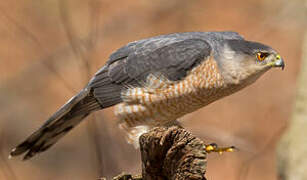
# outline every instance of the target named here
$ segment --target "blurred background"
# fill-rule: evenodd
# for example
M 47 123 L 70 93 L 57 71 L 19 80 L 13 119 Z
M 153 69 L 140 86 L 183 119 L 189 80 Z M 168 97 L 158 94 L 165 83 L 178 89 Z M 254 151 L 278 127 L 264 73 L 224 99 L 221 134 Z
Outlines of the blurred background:
M 267 73 L 253 85 L 236 94 L 214 103 L 181 119 L 185 128 L 208 143 L 215 142 L 222 146 L 236 145 L 241 151 L 222 155 L 210 154 L 208 161 L 207 178 L 217 180 L 257 179 L 268 180 L 276 180 L 275 144 L 286 126 L 290 116 L 296 88 L 296 81 L 301 61 L 303 34 L 307 26 L 306 3 L 302 0 L 214 0 L 189 0 L 137 0 L 133 1 L 121 0 L 62 0 L 22 1 L 14 0 L 8 1 L 0 0 L 0 179 L 8 180 L 27 179 L 95 179 L 102 176 L 112 177 L 122 172 L 141 173 L 140 152 L 126 143 L 122 132 L 117 128 L 116 119 L 111 108 L 93 114 L 49 150 L 24 163 L 19 157 L 8 161 L 7 157 L 11 149 L 34 131 L 63 104 L 86 85 L 89 79 L 106 61 L 111 52 L 129 42 L 152 36 L 177 32 L 196 31 L 221 31 L 230 30 L 238 32 L 249 40 L 258 41 L 269 45 L 277 50 L 285 60 L 286 66 L 284 71 L 275 69 Z

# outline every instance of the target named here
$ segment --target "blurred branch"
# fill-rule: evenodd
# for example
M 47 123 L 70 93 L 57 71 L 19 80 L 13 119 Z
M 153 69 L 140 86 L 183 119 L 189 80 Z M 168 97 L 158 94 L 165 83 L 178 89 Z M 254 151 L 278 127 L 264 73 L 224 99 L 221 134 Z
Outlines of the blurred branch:
M 98 0 L 90 0 L 89 3 L 90 11 L 91 15 L 90 17 L 91 29 L 90 44 L 91 48 L 94 48 L 96 45 L 99 38 L 99 31 L 100 13 L 98 12 L 101 12 L 101 2 Z
M 189 132 L 181 128 L 172 126 L 168 128 L 162 127 L 155 128 L 147 133 L 144 134 L 139 138 L 142 163 L 142 178 L 139 176 L 132 176 L 128 174 L 119 175 L 112 180 L 121 180 L 128 179 L 132 180 L 149 179 L 162 179 L 183 180 L 187 179 L 194 180 L 206 180 L 205 176 L 207 160 L 207 154 L 205 150 L 206 145 L 200 139 L 195 137 Z
M 44 51 L 43 44 L 41 44 L 39 40 L 35 35 L 35 34 L 28 29 L 23 25 L 18 22 L 13 18 L 6 13 L 1 7 L 0 10 L 0 11 L 5 18 L 17 28 L 17 30 L 23 34 L 24 34 L 24 37 L 26 37 L 30 38 L 33 43 L 39 50 L 38 52 Z M 43 63 L 48 69 L 50 71 L 61 81 L 66 88 L 74 92 L 76 92 L 72 86 L 66 82 L 66 81 L 57 71 L 52 65 L 49 61 L 42 61 Z
M 63 0 L 60 0 L 59 3 L 59 7 L 61 20 L 65 31 L 68 38 L 69 43 L 75 55 L 81 59 L 84 64 L 84 68 L 86 69 L 87 73 L 86 81 L 88 81 L 88 79 L 90 76 L 90 71 L 89 73 L 90 68 L 89 57 L 88 55 L 90 54 L 89 51 L 91 46 L 88 46 L 88 43 L 87 45 L 82 47 L 81 45 L 85 45 L 81 43 L 77 37 L 76 39 L 76 34 L 74 31 L 74 29 L 69 17 L 68 10 L 67 1 Z
M 88 123 L 87 128 L 90 139 L 94 148 L 95 158 L 97 165 L 97 171 L 98 177 L 100 177 L 113 174 L 120 172 L 117 161 L 114 160 L 114 157 L 119 155 L 118 154 L 114 154 L 114 149 L 113 144 L 114 140 L 111 136 L 106 122 L 105 121 L 103 114 L 99 114 L 99 122 L 96 121 L 96 114 L 94 114 L 94 119 L 87 121 Z
M 60 15 L 64 29 L 68 38 L 71 47 L 75 55 L 81 59 L 83 63 L 84 67 L 86 71 L 86 81 L 89 81 L 91 74 L 90 59 L 93 49 L 95 48 L 98 37 L 99 28 L 98 24 L 99 20 L 98 19 L 99 1 L 95 0 L 90 1 L 89 6 L 91 14 L 90 18 L 91 24 L 91 30 L 89 38 L 88 43 L 84 44 L 76 37 L 76 33 L 74 31 L 73 25 L 68 13 L 67 1 L 61 0 L 59 3 Z M 100 135 L 98 132 L 96 119 L 94 115 L 90 117 L 92 121 L 88 121 L 87 126 L 87 131 L 89 136 L 92 143 L 93 149 L 95 150 L 95 154 L 97 162 L 97 173 L 100 177 L 104 172 L 104 166 L 103 159 L 102 155 L 103 155 L 102 143 Z M 115 167 L 114 162 L 111 166 Z M 106 133 L 105 136 L 109 136 Z
M 291 119 L 289 126 L 286 131 L 279 143 L 277 151 L 277 159 L 278 175 L 280 180 L 291 180 L 289 179 L 303 180 L 307 179 L 307 157 L 306 159 L 307 147 L 306 141 L 307 133 L 307 83 L 306 85 L 307 77 L 307 31 L 305 31 L 305 36 L 303 42 L 303 56 L 301 68 L 298 81 L 298 86 L 295 103 Z

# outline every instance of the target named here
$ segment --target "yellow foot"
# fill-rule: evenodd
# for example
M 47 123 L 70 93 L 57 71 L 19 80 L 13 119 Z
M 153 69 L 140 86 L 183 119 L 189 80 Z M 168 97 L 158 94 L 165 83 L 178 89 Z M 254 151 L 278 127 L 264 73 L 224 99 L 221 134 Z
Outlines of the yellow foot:
M 217 147 L 219 146 L 215 143 L 211 143 L 211 144 L 206 145 L 205 150 L 208 153 L 215 152 L 220 154 L 220 155 L 224 153 L 222 152 L 233 152 L 238 149 L 234 146 L 226 147 Z

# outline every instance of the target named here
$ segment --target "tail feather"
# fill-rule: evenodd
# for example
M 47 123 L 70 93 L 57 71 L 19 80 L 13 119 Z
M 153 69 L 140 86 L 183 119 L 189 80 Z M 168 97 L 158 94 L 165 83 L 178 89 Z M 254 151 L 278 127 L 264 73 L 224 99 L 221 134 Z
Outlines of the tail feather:
M 38 153 L 45 151 L 58 141 L 62 137 L 78 124 L 88 115 L 92 112 L 102 108 L 96 99 L 88 89 L 83 89 L 79 94 L 75 96 L 64 105 L 53 115 L 35 132 L 31 135 L 23 142 L 11 151 L 10 155 L 15 156 L 20 155 L 26 153 L 23 159 L 26 160 L 32 157 Z

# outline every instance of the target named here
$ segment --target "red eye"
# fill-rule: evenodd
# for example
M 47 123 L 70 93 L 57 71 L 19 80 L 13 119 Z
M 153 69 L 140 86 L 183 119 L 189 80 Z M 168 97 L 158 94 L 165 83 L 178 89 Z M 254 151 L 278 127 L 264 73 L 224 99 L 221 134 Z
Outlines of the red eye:
M 263 61 L 268 55 L 267 53 L 258 52 L 257 54 L 257 58 L 259 61 Z

